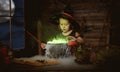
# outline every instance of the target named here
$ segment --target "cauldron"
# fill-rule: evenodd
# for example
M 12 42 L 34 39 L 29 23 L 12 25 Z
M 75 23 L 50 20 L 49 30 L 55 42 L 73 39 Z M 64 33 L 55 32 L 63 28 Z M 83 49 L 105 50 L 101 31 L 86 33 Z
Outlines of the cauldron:
M 49 44 L 46 44 L 45 50 L 46 48 L 45 56 L 52 58 L 60 58 L 61 56 L 61 58 L 65 57 L 69 57 L 71 54 L 70 49 L 68 45 L 64 43 L 55 44 L 51 43 L 47 43 Z

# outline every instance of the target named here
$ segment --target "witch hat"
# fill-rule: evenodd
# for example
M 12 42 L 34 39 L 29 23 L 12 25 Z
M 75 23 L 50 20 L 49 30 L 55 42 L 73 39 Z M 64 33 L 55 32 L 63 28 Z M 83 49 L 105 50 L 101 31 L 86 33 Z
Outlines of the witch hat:
M 58 25 L 59 23 L 58 22 L 59 18 L 63 18 L 68 19 L 71 23 L 72 25 L 73 23 L 74 28 L 79 29 L 80 31 L 80 26 L 75 19 L 73 15 L 73 11 L 71 5 L 66 5 L 66 7 L 64 8 L 62 12 L 58 13 L 55 14 L 50 17 L 50 19 L 49 19 L 52 24 Z

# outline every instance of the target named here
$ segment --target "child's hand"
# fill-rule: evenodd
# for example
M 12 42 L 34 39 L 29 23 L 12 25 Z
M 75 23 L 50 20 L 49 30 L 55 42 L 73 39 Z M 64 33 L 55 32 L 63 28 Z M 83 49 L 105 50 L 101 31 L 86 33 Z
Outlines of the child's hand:
M 77 46 L 78 44 L 78 42 L 77 42 L 75 37 L 73 36 L 68 36 L 67 38 L 69 39 L 68 46 Z
M 67 36 L 68 40 L 71 41 L 76 41 L 76 38 L 73 36 Z
M 42 49 L 45 49 L 46 44 L 45 43 L 41 43 L 40 45 Z

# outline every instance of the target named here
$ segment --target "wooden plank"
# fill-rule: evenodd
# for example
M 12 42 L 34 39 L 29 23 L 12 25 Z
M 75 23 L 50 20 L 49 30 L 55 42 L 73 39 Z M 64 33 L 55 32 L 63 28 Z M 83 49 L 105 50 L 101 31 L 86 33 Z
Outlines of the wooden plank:
M 96 18 L 97 18 L 101 19 L 106 18 L 106 14 L 99 15 L 99 13 L 96 15 L 97 14 L 83 16 L 85 14 L 76 13 L 78 14 L 74 14 L 74 17 L 80 18 L 78 17 L 82 18 L 80 17 L 85 17 L 85 19 Z
M 83 35 L 90 35 L 93 36 L 91 35 L 96 36 L 101 35 L 101 32 L 94 32 L 90 31 L 92 32 L 88 32 Z
M 96 24 L 94 25 L 106 23 L 104 20 L 104 19 L 99 20 L 93 19 L 86 19 L 86 23 L 87 25 L 91 25 L 94 24 L 92 25 Z M 81 19 L 80 18 L 76 18 L 75 17 L 76 21 L 81 22 Z
M 86 15 L 80 14 L 82 15 L 74 16 L 74 17 L 79 20 L 83 19 L 80 17 L 85 17 L 85 19 L 90 21 L 91 20 L 103 20 L 103 22 L 105 18 L 106 20 L 106 15 L 100 16 L 98 16 L 94 14 L 94 16 L 90 16 L 89 14 L 85 16 Z
M 87 42 L 86 41 L 85 46 L 90 47 L 98 47 L 96 46 L 101 47 L 102 47 L 106 46 L 106 42 Z
M 85 39 L 93 39 L 97 38 L 95 39 L 101 39 L 99 38 L 105 39 L 106 37 L 106 35 L 104 34 L 98 35 L 90 34 L 92 35 L 88 34 L 90 35 L 84 35 Z M 91 38 L 89 38 L 89 37 L 90 37 Z
M 99 38 L 106 39 L 106 35 L 100 35 L 96 36 L 90 35 L 84 35 L 84 38 L 89 39 L 98 39 Z
M 75 12 L 73 13 L 106 13 L 107 11 L 108 10 L 103 10 L 91 9 L 78 9 L 73 11 Z
M 95 42 L 101 41 L 105 41 L 105 38 L 100 39 L 102 38 L 95 38 L 97 39 L 93 38 L 84 38 L 85 41 L 97 41 Z
M 106 18 L 104 16 L 103 18 L 101 17 L 99 18 L 98 16 L 97 18 L 93 17 L 89 18 L 91 17 L 86 17 L 85 15 L 86 22 L 99 22 L 97 23 L 102 22 L 103 24 L 103 21 L 104 23 Z M 75 17 L 76 20 L 81 21 L 81 17 Z
M 75 9 L 80 9 L 78 8 L 83 9 L 89 9 L 87 8 L 92 9 L 98 9 L 103 8 L 103 9 L 107 8 L 105 3 L 98 3 L 94 2 L 96 3 L 92 2 L 94 3 L 90 2 L 86 2 L 84 3 L 74 4 L 71 6 Z
M 104 41 L 85 41 L 86 46 L 87 44 L 90 45 L 88 44 L 97 46 L 100 45 L 105 45 L 106 43 L 106 41 L 102 42 Z
M 102 22 L 96 21 L 87 21 L 86 25 L 91 26 L 102 26 L 106 23 L 104 22 L 100 21 Z
M 105 23 L 97 23 L 93 22 L 93 23 L 88 22 L 84 24 L 90 27 L 102 27 L 107 26 L 103 24 Z M 78 23 L 80 23 L 79 20 Z

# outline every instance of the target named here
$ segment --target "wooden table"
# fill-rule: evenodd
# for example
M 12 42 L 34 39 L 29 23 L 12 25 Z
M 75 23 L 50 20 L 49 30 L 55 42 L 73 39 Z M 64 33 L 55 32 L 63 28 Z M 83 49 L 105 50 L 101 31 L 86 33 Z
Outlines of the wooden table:
M 0 68 L 1 66 L 0 70 L 2 70 L 0 72 L 57 72 L 55 71 L 60 72 L 74 72 L 72 71 L 80 72 L 78 71 L 87 72 L 93 72 L 96 68 L 96 66 L 90 64 L 76 65 L 70 65 L 72 66 L 64 65 L 58 65 L 46 66 L 36 67 L 27 65 L 17 64 L 13 64 L 15 63 L 7 65 L 1 65 Z

